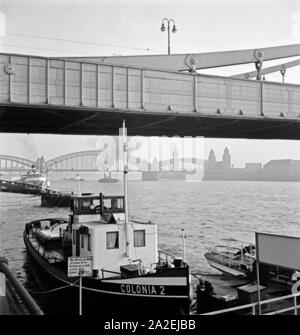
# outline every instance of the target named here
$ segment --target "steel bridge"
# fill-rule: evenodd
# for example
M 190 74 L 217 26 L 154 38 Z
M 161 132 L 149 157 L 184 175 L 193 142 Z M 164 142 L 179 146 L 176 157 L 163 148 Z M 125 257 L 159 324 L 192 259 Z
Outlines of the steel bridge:
M 289 67 L 298 65 L 300 61 L 271 68 L 263 69 L 263 62 L 300 55 L 300 44 L 254 50 L 242 50 L 212 53 L 113 57 L 50 58 L 16 54 L 0 53 L 0 132 L 72 134 L 116 135 L 125 118 L 129 135 L 139 135 L 148 136 L 157 135 L 200 136 L 221 138 L 300 139 L 300 85 L 278 83 L 261 80 L 263 74 L 278 71 L 284 72 Z M 231 77 L 225 77 L 199 74 L 196 70 L 201 69 L 241 64 L 255 63 L 256 71 Z M 255 74 L 258 80 L 250 80 Z
M 89 150 L 87 151 L 82 151 L 70 153 L 56 157 L 42 163 L 38 166 L 39 170 L 46 172 L 52 171 L 55 172 L 97 172 L 103 170 L 103 167 L 97 160 L 102 150 Z M 186 157 L 184 158 L 178 158 L 175 163 L 174 158 L 157 161 L 156 164 L 144 160 L 141 165 L 141 169 L 146 171 L 148 170 L 171 171 L 175 171 L 178 169 L 190 168 L 196 164 L 203 167 L 203 159 Z M 8 155 L 0 155 L 0 172 L 16 172 L 29 170 L 33 165 L 37 166 L 36 162 L 42 159 L 38 159 L 35 161 L 19 157 Z M 119 170 L 117 167 L 113 170 Z
M 9 155 L 0 155 L 0 171 L 21 171 L 30 169 L 35 163 L 34 161 L 25 158 Z
M 44 170 L 49 171 L 89 171 L 99 171 L 97 164 L 97 158 L 101 151 L 102 150 L 92 150 L 88 151 L 83 151 L 71 153 L 64 155 L 59 156 L 55 158 L 49 160 L 45 162 Z
M 0 171 L 4 172 L 6 171 L 10 172 L 13 171 L 23 171 L 31 169 L 34 164 L 39 170 L 46 171 L 99 171 L 99 168 L 97 166 L 97 158 L 102 150 L 91 150 L 85 151 L 75 152 L 59 156 L 46 161 L 41 162 L 41 158 L 35 161 L 20 157 L 9 155 L 0 155 Z M 39 160 L 41 167 L 36 165 Z

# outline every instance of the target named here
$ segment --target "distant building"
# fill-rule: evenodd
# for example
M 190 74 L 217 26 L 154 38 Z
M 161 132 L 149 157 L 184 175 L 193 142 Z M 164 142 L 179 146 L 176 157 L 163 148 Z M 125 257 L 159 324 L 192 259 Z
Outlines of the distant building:
M 231 156 L 228 148 L 226 147 L 224 150 L 223 157 L 222 161 L 217 161 L 216 158 L 215 154 L 213 149 L 210 150 L 209 154 L 208 161 L 205 161 L 204 169 L 205 168 L 209 170 L 219 170 L 230 169 L 231 167 Z
M 258 171 L 262 169 L 262 163 L 246 163 L 245 165 L 245 169 L 249 171 Z
M 267 163 L 263 166 L 263 171 L 264 177 L 268 180 L 279 180 L 296 181 L 300 181 L 300 160 L 284 159 L 280 160 L 272 160 Z
M 267 163 L 263 166 L 264 169 L 270 171 L 282 171 L 280 172 L 286 171 L 290 171 L 290 172 L 294 171 L 298 171 L 298 170 L 300 167 L 300 160 L 284 159 L 280 160 L 272 160 Z
M 244 168 L 233 168 L 231 165 L 231 156 L 228 148 L 226 147 L 224 151 L 222 161 L 217 161 L 214 150 L 210 150 L 208 159 L 205 163 L 204 168 L 204 180 L 243 180 L 254 181 L 258 180 L 263 181 L 300 181 L 300 160 L 285 159 L 279 160 L 272 160 L 265 164 L 259 163 L 246 163 Z
M 206 166 L 210 169 L 213 169 L 215 167 L 216 163 L 216 157 L 213 149 L 211 149 L 209 153 L 208 162 L 208 166 Z
M 223 155 L 223 164 L 224 168 L 231 168 L 231 156 L 229 152 L 229 149 L 226 147 L 225 147 Z

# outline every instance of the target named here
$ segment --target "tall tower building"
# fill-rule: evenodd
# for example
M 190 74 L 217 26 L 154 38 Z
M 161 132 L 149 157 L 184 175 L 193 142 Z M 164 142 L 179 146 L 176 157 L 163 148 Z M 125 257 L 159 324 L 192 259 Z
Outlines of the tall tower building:
M 208 162 L 208 168 L 211 169 L 215 168 L 216 164 L 216 157 L 213 149 L 211 149 L 209 153 Z
M 226 168 L 231 168 L 231 156 L 228 148 L 226 147 L 225 147 L 223 155 L 223 167 Z

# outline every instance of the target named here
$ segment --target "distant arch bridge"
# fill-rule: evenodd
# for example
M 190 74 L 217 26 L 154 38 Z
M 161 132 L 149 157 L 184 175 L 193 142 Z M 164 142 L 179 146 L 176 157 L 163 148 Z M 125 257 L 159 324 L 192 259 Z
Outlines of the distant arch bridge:
M 97 159 L 98 155 L 103 151 L 101 150 L 90 150 L 88 151 L 83 151 L 75 152 L 59 156 L 46 161 L 43 157 L 39 157 L 36 161 L 28 159 L 21 157 L 10 155 L 0 155 L 0 171 L 6 172 L 25 171 L 31 169 L 33 165 L 37 167 L 40 171 L 99 171 L 97 164 Z
M 98 155 L 103 151 L 101 150 L 90 150 L 88 151 L 83 151 L 75 152 L 59 156 L 49 160 L 45 162 L 44 170 L 49 171 L 99 171 L 99 168 L 97 166 L 97 159 Z
M 0 155 L 0 170 L 3 171 L 21 171 L 30 169 L 34 164 L 35 166 L 35 162 L 26 158 L 10 155 Z
M 40 157 L 35 161 L 21 157 L 9 155 L 0 155 L 0 171 L 5 172 L 15 172 L 26 171 L 32 168 L 33 164 L 39 170 L 43 172 L 72 172 L 70 171 L 79 172 L 95 172 L 101 170 L 101 167 L 97 161 L 99 154 L 104 150 L 89 150 L 87 151 L 80 151 L 58 156 L 47 161 L 42 157 Z M 144 162 L 143 167 L 148 166 L 149 171 L 153 169 L 166 170 L 176 170 L 176 166 L 178 165 L 182 168 L 186 164 L 192 164 L 203 165 L 203 160 L 185 157 L 184 164 L 182 159 L 178 159 L 177 164 L 174 162 L 174 158 L 160 161 L 155 164 L 148 162 Z M 109 161 L 103 164 L 108 164 L 109 166 Z

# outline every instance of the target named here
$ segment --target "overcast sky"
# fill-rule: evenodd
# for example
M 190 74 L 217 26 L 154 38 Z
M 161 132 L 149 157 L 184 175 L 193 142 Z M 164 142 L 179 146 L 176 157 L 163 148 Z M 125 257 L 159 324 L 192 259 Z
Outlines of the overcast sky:
M 162 18 L 167 17 L 175 20 L 178 31 L 171 35 L 171 53 L 186 53 L 256 48 L 300 43 L 300 0 L 157 0 L 4 0 L 0 0 L 0 51 L 50 56 L 103 55 L 119 54 L 123 55 L 167 53 L 167 33 L 160 31 Z M 84 136 L 30 135 L 0 134 L 0 153 L 5 154 L 18 155 L 30 158 L 42 154 L 47 158 L 74 151 L 95 149 L 96 138 Z M 232 163 L 237 166 L 243 166 L 245 162 L 266 162 L 271 159 L 284 158 L 300 159 L 300 141 L 270 141 L 205 139 L 205 155 L 213 147 L 219 160 L 226 145 L 232 152 Z M 254 69 L 254 65 L 247 65 L 234 70 L 230 68 L 210 70 L 204 72 L 225 75 Z M 286 82 L 300 83 L 300 66 L 287 71 Z M 281 81 L 281 74 L 267 75 L 267 80 Z

